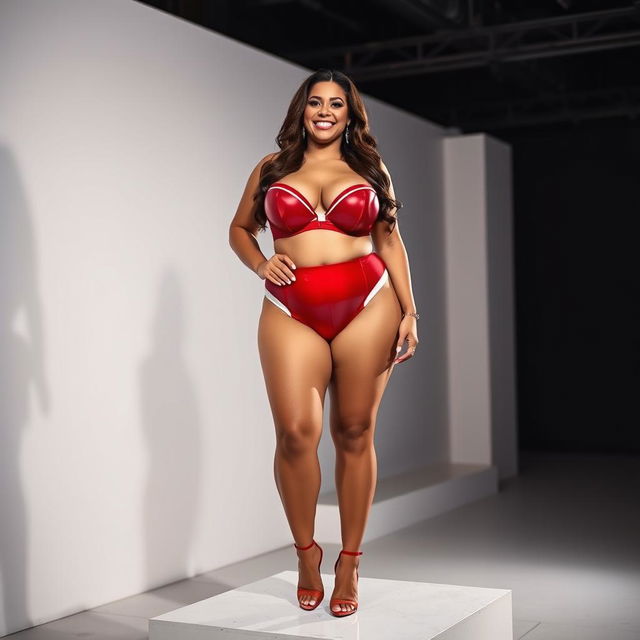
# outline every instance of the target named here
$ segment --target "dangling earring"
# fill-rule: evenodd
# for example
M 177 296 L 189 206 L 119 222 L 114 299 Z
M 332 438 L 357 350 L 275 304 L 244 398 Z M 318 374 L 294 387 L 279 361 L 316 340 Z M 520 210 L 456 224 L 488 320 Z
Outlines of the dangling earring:
M 302 139 L 305 140 L 306 136 L 306 130 L 304 126 L 302 128 Z
M 349 133 L 348 124 L 347 127 L 345 129 L 345 143 L 348 144 L 349 144 Z

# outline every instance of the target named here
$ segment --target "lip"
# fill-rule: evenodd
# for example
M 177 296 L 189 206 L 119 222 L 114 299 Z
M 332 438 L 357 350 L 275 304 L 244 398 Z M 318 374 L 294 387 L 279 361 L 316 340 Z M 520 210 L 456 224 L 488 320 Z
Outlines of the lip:
M 315 127 L 318 123 L 327 123 L 330 125 L 329 129 L 332 126 L 335 126 L 336 123 L 332 121 L 320 120 L 316 120 L 318 121 L 312 121 Z

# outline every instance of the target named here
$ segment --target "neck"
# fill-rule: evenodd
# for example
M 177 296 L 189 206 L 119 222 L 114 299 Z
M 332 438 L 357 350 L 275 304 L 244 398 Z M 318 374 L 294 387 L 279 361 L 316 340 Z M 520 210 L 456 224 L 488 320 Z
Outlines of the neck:
M 339 139 L 325 145 L 319 144 L 312 140 L 308 140 L 307 147 L 304 153 L 304 157 L 305 161 L 323 161 L 342 160 L 341 146 L 341 140 Z

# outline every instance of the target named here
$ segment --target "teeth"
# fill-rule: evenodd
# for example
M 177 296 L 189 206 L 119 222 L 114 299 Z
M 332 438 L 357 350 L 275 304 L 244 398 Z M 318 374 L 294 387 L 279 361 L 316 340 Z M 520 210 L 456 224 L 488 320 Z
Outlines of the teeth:
M 333 123 L 327 122 L 314 122 L 315 126 L 319 128 L 326 129 L 331 128 L 329 127 L 333 126 Z

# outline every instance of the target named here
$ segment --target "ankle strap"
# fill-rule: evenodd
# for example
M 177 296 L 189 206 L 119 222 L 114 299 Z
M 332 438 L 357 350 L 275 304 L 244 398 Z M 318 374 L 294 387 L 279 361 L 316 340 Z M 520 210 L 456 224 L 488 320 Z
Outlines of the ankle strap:
M 358 556 L 363 554 L 363 551 L 359 551 L 353 552 L 354 551 L 341 550 L 340 553 L 354 556 Z
M 294 547 L 296 547 L 296 549 L 303 550 L 307 550 L 312 547 L 315 543 L 315 540 L 312 539 L 312 541 L 309 545 L 305 547 L 299 546 L 294 542 Z

